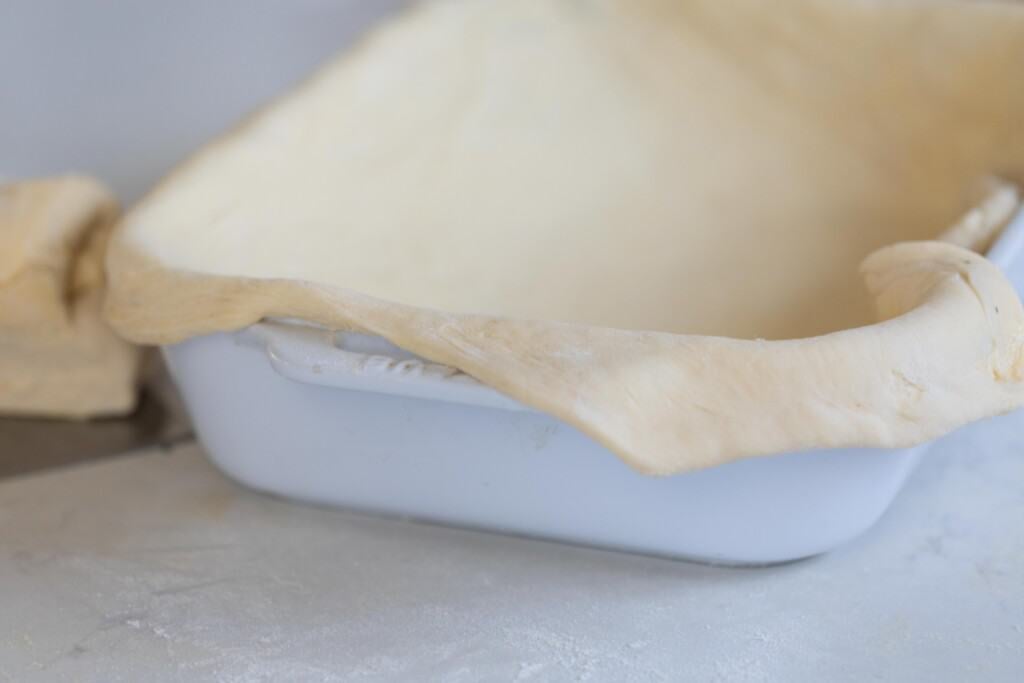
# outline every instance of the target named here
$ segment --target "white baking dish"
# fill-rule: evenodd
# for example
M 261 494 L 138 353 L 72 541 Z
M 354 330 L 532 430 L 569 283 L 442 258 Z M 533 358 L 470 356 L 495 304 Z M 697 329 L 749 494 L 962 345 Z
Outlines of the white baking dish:
M 661 555 L 728 563 L 772 563 L 820 554 L 862 533 L 883 514 L 928 445 L 903 450 L 837 449 L 756 458 L 693 473 L 660 478 L 636 474 L 605 449 L 565 423 L 523 406 L 453 369 L 424 362 L 378 338 L 349 333 L 335 333 L 295 323 L 265 322 L 238 333 L 209 335 L 164 349 L 166 356 L 211 459 L 230 476 L 254 488 L 298 499 L 433 521 Z M 1004 233 L 988 254 L 1024 289 L 1024 213 Z
M 414 365 L 394 367 L 380 361 L 363 368 L 352 355 L 332 350 L 325 334 L 261 324 L 246 333 L 213 335 L 165 350 L 201 437 L 214 461 L 232 476 L 257 488 L 298 498 L 446 522 L 676 556 L 745 563 L 773 562 L 820 553 L 863 531 L 885 510 L 923 449 L 890 452 L 857 450 L 779 455 L 663 479 L 639 476 L 573 429 L 463 380 L 417 376 Z M 9 57 L 0 66 L 15 92 L 32 92 L 33 97 L 9 98 L 0 117 L 7 132 L 0 176 L 22 177 L 77 169 L 97 173 L 127 200 L 135 198 L 175 161 L 338 50 L 404 1 L 342 2 L 319 0 L 285 3 L 229 1 L 172 3 L 156 14 L 141 3 L 68 3 L 16 0 L 7 4 L 19 21 L 0 26 L 0 43 Z M 1005 235 L 991 255 L 1005 267 L 1017 253 L 1019 227 Z M 1024 288 L 1024 263 L 1019 263 L 1014 282 Z M 37 58 L 45 42 L 46 60 Z

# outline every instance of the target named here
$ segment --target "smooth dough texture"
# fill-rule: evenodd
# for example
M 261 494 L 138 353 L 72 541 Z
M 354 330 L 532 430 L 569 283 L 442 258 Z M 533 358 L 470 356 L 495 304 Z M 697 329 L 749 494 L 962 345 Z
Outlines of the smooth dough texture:
M 420 355 L 452 366 L 579 427 L 643 472 L 670 473 L 750 455 L 824 446 L 911 444 L 1020 403 L 1022 307 L 998 268 L 963 248 L 991 238 L 994 214 L 1010 206 L 1003 193 L 957 223 L 986 194 L 990 177 L 1024 180 L 1024 8 L 992 4 L 801 0 L 779 7 L 749 0 L 729 4 L 704 0 L 442 0 L 422 3 L 181 167 L 122 222 L 110 253 L 110 320 L 125 336 L 145 343 L 167 343 L 275 315 L 375 332 Z M 926 242 L 956 223 L 949 243 Z
M 83 418 L 127 413 L 134 407 L 137 350 L 114 334 L 101 317 L 104 282 L 103 259 L 110 230 L 119 212 L 116 202 L 106 189 L 89 178 L 69 176 L 0 185 L 0 414 Z

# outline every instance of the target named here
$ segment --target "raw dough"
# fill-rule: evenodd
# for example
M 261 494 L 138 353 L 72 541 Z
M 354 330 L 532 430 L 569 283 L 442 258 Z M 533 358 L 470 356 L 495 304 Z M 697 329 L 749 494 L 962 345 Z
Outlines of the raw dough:
M 423 4 L 320 72 L 292 94 L 198 154 L 126 218 L 112 247 L 110 320 L 130 339 L 162 344 L 279 315 L 375 332 L 422 356 L 453 366 L 582 428 L 643 472 L 668 473 L 756 454 L 825 446 L 907 446 L 1020 403 L 1021 306 L 1007 280 L 983 258 L 950 244 L 920 242 L 882 249 L 865 262 L 869 292 L 857 282 L 857 264 L 875 250 L 901 240 L 933 239 L 979 201 L 992 173 L 1020 181 L 1024 167 L 1023 10 L 1013 6 L 801 0 L 779 8 L 765 3 L 661 0 L 450 0 Z
M 135 403 L 136 349 L 116 337 L 100 317 L 104 282 L 103 259 L 110 229 L 119 212 L 115 201 L 105 188 L 89 178 L 71 176 L 0 185 L 0 413 L 62 417 L 81 417 L 121 414 L 130 411 Z

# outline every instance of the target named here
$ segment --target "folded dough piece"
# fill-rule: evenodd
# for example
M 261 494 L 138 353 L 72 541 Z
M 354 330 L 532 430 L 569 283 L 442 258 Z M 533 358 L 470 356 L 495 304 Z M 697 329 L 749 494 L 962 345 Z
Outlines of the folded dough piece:
M 422 3 L 184 165 L 124 219 L 111 247 L 109 318 L 121 333 L 141 343 L 169 343 L 279 315 L 376 333 L 421 356 L 448 364 L 582 429 L 641 471 L 665 474 L 758 454 L 828 446 L 901 446 L 932 438 L 972 419 L 1008 410 L 1024 400 L 1020 367 L 1024 312 L 1010 284 L 993 264 L 965 248 L 988 239 L 1005 202 L 999 198 L 950 233 L 957 244 L 930 242 L 976 204 L 991 175 L 1024 180 L 1024 8 L 992 4 L 801 0 L 779 7 L 751 0 L 523 0 L 485 3 L 449 0 Z M 864 258 L 867 291 L 856 274 Z
M 116 201 L 97 181 L 83 177 L 69 176 L 0 185 L 0 413 L 60 417 L 82 417 L 123 414 L 131 410 L 135 403 L 136 349 L 116 336 L 101 317 L 104 282 L 103 263 L 109 232 L 118 213 Z

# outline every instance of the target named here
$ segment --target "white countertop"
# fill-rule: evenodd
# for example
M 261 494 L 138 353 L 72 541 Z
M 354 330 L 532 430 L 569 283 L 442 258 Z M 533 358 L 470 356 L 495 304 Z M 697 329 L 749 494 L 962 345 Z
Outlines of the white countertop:
M 934 448 L 886 517 L 868 535 L 842 550 L 814 560 L 759 570 L 718 568 L 372 517 L 285 502 L 240 489 L 213 469 L 194 445 L 0 482 L 0 681 L 196 680 L 707 681 L 1019 680 L 1024 659 L 1024 414 L 963 430 Z

